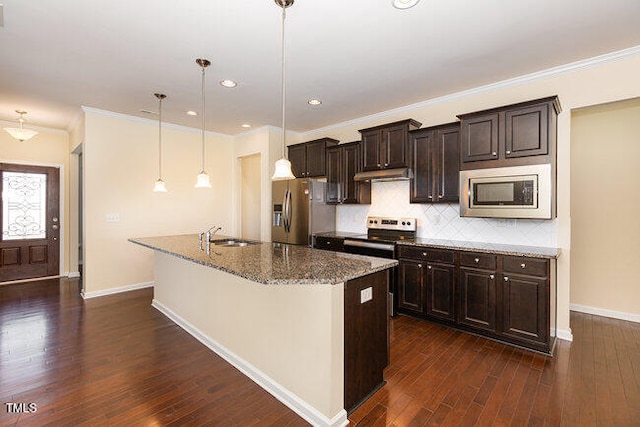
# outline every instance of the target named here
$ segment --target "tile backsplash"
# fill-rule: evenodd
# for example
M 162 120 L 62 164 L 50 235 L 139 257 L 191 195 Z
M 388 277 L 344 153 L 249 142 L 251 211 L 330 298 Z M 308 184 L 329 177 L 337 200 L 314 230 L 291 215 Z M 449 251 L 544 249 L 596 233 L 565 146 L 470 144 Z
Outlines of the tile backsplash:
M 417 237 L 521 245 L 551 247 L 557 247 L 557 220 L 500 219 L 492 218 L 467 218 L 459 217 L 459 204 L 409 204 L 410 184 L 408 180 L 401 181 L 372 182 L 372 205 L 345 205 L 337 207 L 337 231 L 362 233 L 366 233 L 366 216 L 417 217 Z

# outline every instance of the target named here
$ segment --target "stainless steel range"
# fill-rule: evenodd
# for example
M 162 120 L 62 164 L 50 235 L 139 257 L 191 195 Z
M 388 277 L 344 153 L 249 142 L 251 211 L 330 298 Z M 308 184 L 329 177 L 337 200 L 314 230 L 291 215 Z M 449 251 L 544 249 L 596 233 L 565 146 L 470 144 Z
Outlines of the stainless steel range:
M 416 218 L 367 217 L 367 234 L 352 236 L 344 240 L 344 251 L 350 253 L 394 259 L 396 256 L 396 242 L 406 240 L 414 240 L 416 236 L 417 222 Z M 391 315 L 395 315 L 394 294 L 396 287 L 396 278 L 397 272 L 395 268 L 391 271 L 390 284 L 390 302 L 389 306 Z

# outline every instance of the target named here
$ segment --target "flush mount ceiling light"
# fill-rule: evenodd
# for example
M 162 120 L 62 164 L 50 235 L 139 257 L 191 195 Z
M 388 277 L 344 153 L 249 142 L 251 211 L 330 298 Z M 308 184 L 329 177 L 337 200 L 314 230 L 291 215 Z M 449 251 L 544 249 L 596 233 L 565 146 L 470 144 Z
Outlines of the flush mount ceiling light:
M 228 88 L 233 88 L 237 86 L 238 84 L 238 83 L 232 80 L 230 80 L 226 79 L 219 82 L 221 86 Z
M 282 8 L 282 85 L 281 90 L 282 98 L 281 102 L 282 110 L 282 135 L 281 139 L 282 151 L 282 158 L 275 163 L 275 170 L 272 181 L 296 179 L 291 170 L 291 164 L 289 160 L 287 160 L 285 152 L 286 141 L 285 100 L 285 30 L 286 8 L 290 6 L 294 3 L 294 0 L 274 0 L 277 5 Z
M 196 59 L 196 63 L 201 67 L 202 83 L 202 123 L 201 140 L 202 160 L 200 173 L 197 176 L 197 181 L 194 188 L 211 188 L 210 178 L 205 169 L 205 69 L 211 64 L 209 60 L 205 59 Z
M 190 116 L 197 116 L 198 114 L 197 112 L 193 111 L 189 110 L 191 111 L 187 111 L 186 114 Z
M 19 110 L 14 111 L 19 114 L 18 122 L 20 123 L 20 128 L 7 127 L 3 129 L 8 132 L 12 137 L 22 142 L 28 140 L 39 133 L 37 131 L 28 129 L 24 129 L 23 125 L 26 120 L 22 117 L 28 112 Z
M 392 0 L 391 2 L 394 7 L 398 9 L 408 9 L 413 7 L 418 4 L 420 0 Z
M 161 137 L 162 121 L 162 100 L 167 96 L 159 93 L 155 93 L 154 96 L 158 99 L 159 103 L 158 114 L 159 118 L 158 123 L 158 162 L 158 178 L 155 183 L 153 190 L 155 192 L 167 192 L 167 189 L 165 183 L 162 179 L 162 141 Z
M 251 125 L 249 124 L 242 124 L 241 127 L 244 128 L 251 128 Z
M 314 106 L 321 105 L 322 103 L 322 101 L 318 99 L 310 99 L 309 101 L 308 99 L 308 104 Z

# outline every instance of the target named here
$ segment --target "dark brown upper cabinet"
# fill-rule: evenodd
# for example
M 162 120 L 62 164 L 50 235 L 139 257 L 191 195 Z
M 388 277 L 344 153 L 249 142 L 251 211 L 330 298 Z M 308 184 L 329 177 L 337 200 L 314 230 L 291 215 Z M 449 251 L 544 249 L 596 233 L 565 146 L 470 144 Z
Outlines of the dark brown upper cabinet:
M 460 151 L 461 170 L 476 169 L 534 164 L 555 163 L 556 147 L 557 116 L 562 110 L 557 96 L 535 100 L 457 116 L 461 120 Z
M 329 138 L 320 139 L 298 144 L 288 146 L 288 157 L 292 165 L 292 172 L 297 178 L 306 177 L 322 177 L 326 176 L 326 148 L 337 145 L 339 141 Z
M 456 122 L 450 124 L 410 131 L 410 150 L 412 162 L 413 177 L 410 181 L 410 203 L 424 203 L 459 202 L 459 144 L 460 124 Z
M 355 173 L 360 172 L 361 166 L 360 158 L 361 152 L 361 145 L 360 141 L 357 141 L 327 148 L 326 153 L 327 198 L 327 203 L 334 204 L 367 204 L 371 203 L 371 187 L 370 182 L 358 181 L 354 181 Z
M 376 170 L 409 167 L 410 163 L 410 158 L 408 144 L 408 139 L 409 131 L 419 128 L 422 124 L 412 119 L 387 124 L 360 130 L 362 138 L 362 171 L 372 171 Z

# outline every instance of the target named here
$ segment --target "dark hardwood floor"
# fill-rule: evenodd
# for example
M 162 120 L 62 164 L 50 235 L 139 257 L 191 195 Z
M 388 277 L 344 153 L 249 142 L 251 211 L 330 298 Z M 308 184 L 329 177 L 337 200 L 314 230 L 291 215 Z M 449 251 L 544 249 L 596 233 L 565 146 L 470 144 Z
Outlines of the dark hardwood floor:
M 150 306 L 153 290 L 147 289 L 83 301 L 79 296 L 77 280 L 56 279 L 0 287 L 0 425 L 34 426 L 51 425 L 188 425 L 192 426 L 209 425 L 308 425 L 301 418 Z M 403 316 L 391 320 L 391 363 L 384 373 L 388 384 L 349 416 L 352 426 L 409 426 L 432 425 L 468 426 L 501 425 L 524 426 L 640 426 L 640 324 L 576 313 L 570 314 L 574 343 L 559 341 L 554 359 Z M 5 403 L 32 403 L 38 406 L 34 413 L 11 413 Z

